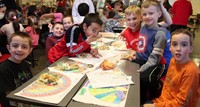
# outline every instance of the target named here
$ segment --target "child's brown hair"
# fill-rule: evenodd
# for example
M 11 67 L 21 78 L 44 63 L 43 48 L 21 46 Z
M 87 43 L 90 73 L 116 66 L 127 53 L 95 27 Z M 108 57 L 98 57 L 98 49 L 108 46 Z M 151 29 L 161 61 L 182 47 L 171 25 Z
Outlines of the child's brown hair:
M 8 42 L 9 46 L 12 41 L 13 37 L 19 36 L 19 37 L 28 39 L 29 45 L 31 48 L 32 44 L 32 39 L 31 38 L 27 33 L 23 32 L 16 32 L 12 34 L 11 35 L 8 40 Z
M 159 2 L 156 0 L 147 0 L 143 2 L 141 6 L 141 8 L 147 8 L 151 6 L 155 6 L 159 12 L 161 9 Z
M 63 23 L 61 22 L 55 22 L 52 27 L 52 28 L 56 27 L 54 26 L 58 24 L 59 25 L 63 25 Z
M 191 32 L 189 30 L 185 29 L 179 29 L 175 30 L 171 35 L 171 39 L 172 37 L 173 36 L 179 34 L 184 34 L 189 36 L 190 42 L 190 46 L 194 45 L 193 44 L 193 41 L 192 36 L 193 36 Z
M 72 23 L 74 23 L 73 17 L 72 16 L 67 14 L 67 15 L 64 16 L 63 19 L 68 17 L 71 18 Z
M 127 8 L 126 8 L 125 12 L 125 16 L 128 16 L 132 14 L 137 15 L 141 15 L 141 9 L 137 6 L 136 5 L 132 5 L 130 6 Z

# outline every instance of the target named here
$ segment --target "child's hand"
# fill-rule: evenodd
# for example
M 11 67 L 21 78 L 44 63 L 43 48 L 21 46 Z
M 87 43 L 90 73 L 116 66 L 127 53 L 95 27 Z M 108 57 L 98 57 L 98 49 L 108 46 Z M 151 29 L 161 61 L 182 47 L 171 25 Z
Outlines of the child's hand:
M 96 36 L 92 36 L 92 35 L 88 37 L 87 37 L 86 41 L 89 45 L 91 42 L 98 40 L 97 39 L 101 38 L 101 35 Z
M 51 29 L 52 29 L 52 25 L 53 26 L 51 23 L 48 23 L 48 28 Z
M 119 40 L 125 41 L 125 39 L 122 32 L 121 34 L 120 32 L 120 35 L 118 37 Z
M 101 56 L 98 51 L 98 49 L 92 49 L 90 52 L 90 54 L 94 57 L 98 58 L 101 57 Z
M 141 72 L 143 72 L 148 69 L 149 65 L 148 67 L 146 64 L 143 64 L 140 68 L 140 69 L 136 71 L 140 73 Z
M 1 8 L 0 9 L 0 13 L 4 13 L 6 10 L 6 6 L 5 6 Z
M 49 32 L 54 32 L 52 30 L 52 26 L 54 26 L 50 23 L 48 24 Z
M 124 33 L 127 28 L 127 27 L 124 29 L 123 29 L 118 37 L 120 40 L 125 40 L 124 35 Z
M 130 56 L 129 60 L 131 61 L 136 59 L 136 51 L 135 50 L 131 50 L 130 52 Z

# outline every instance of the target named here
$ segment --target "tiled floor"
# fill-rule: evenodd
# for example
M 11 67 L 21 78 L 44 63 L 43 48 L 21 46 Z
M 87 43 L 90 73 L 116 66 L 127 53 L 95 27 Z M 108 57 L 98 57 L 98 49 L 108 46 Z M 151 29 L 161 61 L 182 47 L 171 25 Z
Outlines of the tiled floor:
M 35 55 L 38 60 L 38 64 L 33 68 L 32 69 L 33 74 L 36 74 L 40 72 L 47 67 L 45 53 L 45 49 L 40 47 L 37 47 L 39 48 L 35 51 Z M 194 60 L 198 66 L 200 62 L 200 25 L 198 25 L 198 28 L 195 33 L 194 44 L 194 49 L 192 55 L 191 53 L 191 58 L 194 59 Z M 200 100 L 199 103 L 198 107 L 200 107 Z

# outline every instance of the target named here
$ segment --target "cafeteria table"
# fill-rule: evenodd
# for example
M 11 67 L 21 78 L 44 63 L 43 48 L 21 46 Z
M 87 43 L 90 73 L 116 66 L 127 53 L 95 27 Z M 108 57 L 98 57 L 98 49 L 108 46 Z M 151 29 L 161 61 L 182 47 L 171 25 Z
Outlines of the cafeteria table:
M 42 106 L 47 107 L 101 107 L 99 106 L 90 104 L 86 104 L 78 102 L 77 102 L 72 99 L 74 96 L 85 82 L 87 81 L 87 77 L 85 74 L 81 79 L 72 89 L 62 100 L 60 103 L 56 104 L 49 103 L 33 100 L 26 98 L 21 97 L 14 95 L 16 93 L 28 86 L 30 84 L 34 82 L 38 78 L 41 73 L 48 72 L 48 68 L 46 68 L 38 74 L 18 88 L 7 95 L 7 98 L 11 101 L 15 101 L 27 104 Z M 135 84 L 130 85 L 130 86 L 126 102 L 125 106 L 128 107 L 140 107 L 140 88 L 139 73 L 136 72 L 136 71 L 139 67 L 139 65 L 133 62 L 127 61 L 125 61 L 119 65 L 119 67 L 126 75 L 131 76 L 132 76 L 132 80 Z M 63 57 L 51 65 L 49 66 L 54 66 L 58 63 L 60 62 L 70 60 L 66 57 Z

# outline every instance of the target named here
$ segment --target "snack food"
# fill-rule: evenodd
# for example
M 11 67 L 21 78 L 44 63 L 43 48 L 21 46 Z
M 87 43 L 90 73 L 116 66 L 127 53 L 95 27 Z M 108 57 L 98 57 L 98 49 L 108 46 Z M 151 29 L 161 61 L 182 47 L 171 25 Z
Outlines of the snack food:
M 69 63 L 58 63 L 58 65 L 54 67 L 57 69 L 62 71 L 66 71 L 75 70 L 80 68 L 78 64 L 74 63 L 69 64 L 71 63 L 67 64 Z
M 115 64 L 111 62 L 106 59 L 100 64 L 100 68 L 104 69 L 102 70 L 108 70 L 113 69 L 117 66 Z
M 98 49 L 103 50 L 110 50 L 109 46 L 103 45 L 101 46 L 99 46 Z
M 124 60 L 128 59 L 127 60 L 131 58 L 131 57 L 130 53 L 125 53 L 127 54 L 121 54 L 121 59 L 126 59 Z
M 126 45 L 127 44 L 123 41 L 114 41 L 116 42 L 112 42 L 111 45 L 112 46 L 117 50 L 127 50 Z
M 95 66 L 91 64 L 87 64 L 86 66 L 87 68 L 91 68 Z
M 57 81 L 63 76 L 55 73 L 44 73 L 39 76 L 39 81 L 51 86 L 56 85 L 57 85 Z

